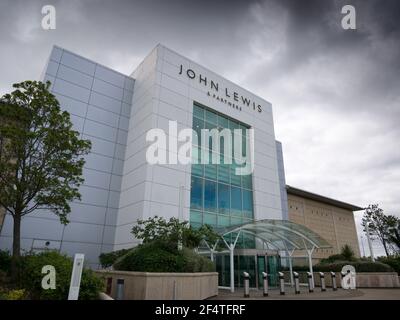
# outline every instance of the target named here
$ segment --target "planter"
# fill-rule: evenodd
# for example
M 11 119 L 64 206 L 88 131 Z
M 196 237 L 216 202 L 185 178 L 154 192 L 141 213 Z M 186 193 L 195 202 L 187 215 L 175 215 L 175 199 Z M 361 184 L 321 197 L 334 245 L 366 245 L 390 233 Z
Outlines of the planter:
M 107 288 L 107 283 L 111 284 L 111 289 L 109 285 L 107 294 L 117 300 L 117 279 L 124 279 L 123 300 L 201 300 L 218 295 L 218 273 L 214 272 L 200 273 L 152 273 L 144 272 L 116 271 L 100 270 L 95 273 L 104 278 Z

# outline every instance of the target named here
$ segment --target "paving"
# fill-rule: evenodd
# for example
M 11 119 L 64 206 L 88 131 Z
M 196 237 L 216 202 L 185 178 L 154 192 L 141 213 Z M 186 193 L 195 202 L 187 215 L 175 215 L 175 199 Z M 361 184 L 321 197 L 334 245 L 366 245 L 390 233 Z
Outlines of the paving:
M 308 293 L 308 288 L 302 287 L 299 294 L 295 294 L 294 289 L 288 285 L 285 289 L 285 295 L 280 295 L 280 291 L 277 289 L 270 289 L 267 297 L 264 297 L 262 290 L 254 289 L 250 289 L 250 298 L 244 298 L 244 293 L 243 289 L 235 289 L 235 293 L 231 293 L 229 290 L 221 289 L 220 288 L 218 296 L 209 299 L 212 300 L 237 300 L 241 299 L 248 300 L 400 300 L 400 288 L 361 288 L 353 290 L 345 290 L 340 288 L 336 291 L 333 291 L 331 287 L 326 289 L 328 290 L 322 293 L 320 288 L 315 288 L 313 293 Z

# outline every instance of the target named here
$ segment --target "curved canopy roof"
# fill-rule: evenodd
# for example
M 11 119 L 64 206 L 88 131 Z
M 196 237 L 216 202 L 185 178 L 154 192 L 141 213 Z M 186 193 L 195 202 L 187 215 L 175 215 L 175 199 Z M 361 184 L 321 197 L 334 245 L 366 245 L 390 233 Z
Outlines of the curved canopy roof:
M 330 248 L 331 246 L 328 242 L 316 233 L 308 228 L 302 225 L 286 220 L 278 220 L 266 219 L 244 224 L 221 228 L 217 228 L 216 231 L 222 236 L 227 236 L 231 234 L 237 235 L 240 232 L 251 235 L 263 241 L 270 246 L 278 250 L 310 250 L 314 248 Z

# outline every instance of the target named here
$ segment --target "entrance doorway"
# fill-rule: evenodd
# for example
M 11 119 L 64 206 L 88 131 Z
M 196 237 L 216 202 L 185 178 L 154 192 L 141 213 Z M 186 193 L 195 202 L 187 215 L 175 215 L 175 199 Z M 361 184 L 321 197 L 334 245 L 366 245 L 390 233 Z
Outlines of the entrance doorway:
M 257 258 L 258 288 L 263 288 L 263 272 L 266 272 L 268 275 L 268 281 L 269 287 L 277 287 L 279 283 L 279 278 L 278 273 L 280 269 L 280 259 L 279 255 L 258 255 Z

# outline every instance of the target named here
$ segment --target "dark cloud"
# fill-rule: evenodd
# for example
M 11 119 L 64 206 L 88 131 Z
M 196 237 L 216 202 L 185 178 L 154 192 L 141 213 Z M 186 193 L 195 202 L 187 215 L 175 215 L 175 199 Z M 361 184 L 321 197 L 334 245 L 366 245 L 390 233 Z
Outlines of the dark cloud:
M 252 91 L 273 103 L 277 138 L 283 142 L 288 182 L 299 187 L 364 206 L 377 201 L 388 213 L 399 214 L 400 172 L 400 127 L 398 123 L 400 116 L 400 1 L 331 0 L 201 1 L 153 1 L 108 1 L 104 0 L 68 1 L 4 1 L 0 1 L 0 33 L 1 51 L 0 95 L 8 90 L 11 83 L 27 79 L 38 78 L 54 43 L 125 73 L 129 74 L 150 50 L 160 42 Z M 54 4 L 57 10 L 57 30 L 47 31 L 41 29 L 41 7 L 46 4 Z M 346 4 L 354 5 L 357 13 L 357 30 L 343 30 L 340 23 L 342 18 L 341 9 Z

